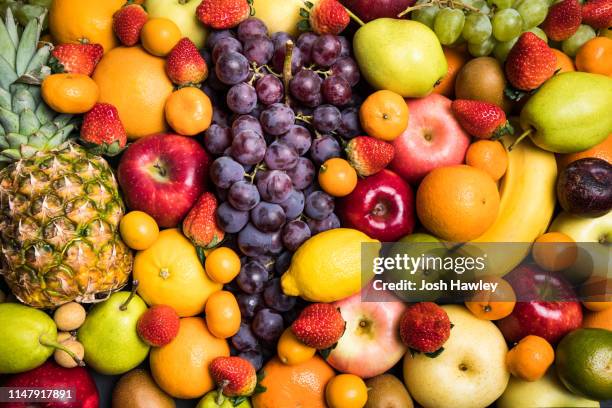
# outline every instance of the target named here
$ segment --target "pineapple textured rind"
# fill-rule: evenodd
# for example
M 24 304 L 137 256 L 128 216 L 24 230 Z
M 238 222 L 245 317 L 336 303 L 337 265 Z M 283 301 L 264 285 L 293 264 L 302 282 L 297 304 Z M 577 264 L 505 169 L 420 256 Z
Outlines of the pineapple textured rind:
M 122 241 L 118 232 L 119 222 L 125 211 L 116 180 L 108 163 L 102 158 L 89 153 L 79 146 L 69 142 L 59 149 L 49 152 L 38 152 L 29 158 L 14 163 L 0 171 L 0 235 L 2 239 L 2 252 L 6 265 L 2 272 L 12 291 L 19 300 L 34 307 L 52 307 L 71 301 L 94 302 L 125 285 L 132 268 L 132 253 Z

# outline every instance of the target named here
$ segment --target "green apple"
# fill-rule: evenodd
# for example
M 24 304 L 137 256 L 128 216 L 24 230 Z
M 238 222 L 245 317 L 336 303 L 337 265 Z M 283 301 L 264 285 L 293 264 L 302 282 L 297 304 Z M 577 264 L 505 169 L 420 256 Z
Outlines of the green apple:
M 607 277 L 608 273 L 609 251 L 609 246 L 612 241 L 612 211 L 600 217 L 594 218 L 584 218 L 565 212 L 561 212 L 554 220 L 549 228 L 549 232 L 561 232 L 571 237 L 574 241 L 578 243 L 578 256 L 573 266 L 561 272 L 573 283 L 581 283 L 592 276 Z
M 300 9 L 304 7 L 304 2 L 300 0 L 253 0 L 253 8 L 255 12 L 255 16 L 264 22 L 268 28 L 270 34 L 277 32 L 283 31 L 295 36 L 299 35 L 298 23 L 304 18 L 300 16 Z M 320 0 L 309 0 L 311 3 L 315 4 Z
M 196 9 L 202 0 L 146 0 L 144 5 L 150 17 L 161 18 L 167 18 L 175 22 L 180 29 L 183 36 L 188 37 L 199 49 L 204 46 L 207 35 L 207 30 L 203 24 L 196 18 Z
M 24 372 L 35 368 L 41 365 L 52 355 L 56 348 L 67 350 L 57 342 L 57 328 L 53 319 L 43 311 L 17 303 L 1 303 L 0 308 L 0 374 L 8 374 Z
M 512 408 L 519 407 L 528 408 L 551 407 L 600 407 L 599 403 L 571 393 L 559 380 L 553 367 L 542 378 L 536 381 L 532 382 L 522 380 L 515 377 L 511 378 L 506 389 L 497 402 L 497 408 Z
M 196 408 L 251 408 L 252 406 L 248 399 L 244 401 L 237 405 L 233 405 L 233 404 L 230 398 L 225 398 L 221 404 L 218 404 L 217 401 L 218 392 L 213 390 L 207 393 L 199 402 Z
M 484 407 L 488 406 L 501 396 L 507 385 L 510 376 L 505 361 L 508 349 L 504 337 L 496 326 L 490 321 L 478 319 L 463 306 L 455 305 L 444 305 L 444 309 L 447 313 L 453 326 L 449 338 L 443 346 L 444 350 L 434 358 L 421 354 L 406 353 L 403 365 L 404 380 L 411 396 L 421 405 L 427 407 L 446 407 L 461 408 Z
M 402 19 L 380 18 L 363 25 L 356 33 L 353 42 L 354 53 L 362 74 L 365 78 L 374 88 L 391 90 L 405 97 L 417 98 L 426 96 L 431 93 L 436 83 L 442 79 L 447 72 L 447 62 L 440 44 L 434 32 L 428 27 L 420 22 Z
M 530 136 L 536 145 L 548 151 L 559 153 L 572 153 L 586 150 L 603 141 L 612 131 L 612 78 L 602 75 L 583 72 L 567 72 L 555 76 L 547 81 L 527 102 L 521 112 L 520 119 L 521 127 L 525 130 L 531 130 Z
M 85 362 L 97 372 L 107 375 L 115 375 L 124 373 L 136 367 L 147 357 L 150 347 L 139 338 L 136 329 L 137 321 L 147 309 L 145 302 L 138 296 L 130 292 L 122 291 L 113 294 L 105 301 L 94 306 L 90 311 L 85 321 L 78 331 L 78 339 L 83 345 L 86 351 L 85 356 Z

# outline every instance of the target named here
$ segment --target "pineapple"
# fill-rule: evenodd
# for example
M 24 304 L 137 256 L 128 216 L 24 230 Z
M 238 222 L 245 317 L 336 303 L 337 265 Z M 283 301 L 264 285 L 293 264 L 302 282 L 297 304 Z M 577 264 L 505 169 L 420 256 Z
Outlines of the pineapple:
M 71 140 L 71 134 L 75 127 L 71 116 L 54 113 L 41 99 L 39 85 L 41 77 L 48 73 L 47 63 L 50 51 L 47 45 L 37 49 L 42 19 L 31 20 L 20 35 L 9 8 L 5 23 L 0 22 L 0 160 L 6 167 L 0 171 L 0 240 L 2 247 L 3 268 L 1 272 L 16 297 L 23 302 L 34 307 L 54 307 L 70 301 L 89 302 L 100 300 L 125 285 L 131 270 L 133 256 L 119 236 L 118 225 L 124 211 L 116 180 L 108 163 L 102 158 L 86 151 Z

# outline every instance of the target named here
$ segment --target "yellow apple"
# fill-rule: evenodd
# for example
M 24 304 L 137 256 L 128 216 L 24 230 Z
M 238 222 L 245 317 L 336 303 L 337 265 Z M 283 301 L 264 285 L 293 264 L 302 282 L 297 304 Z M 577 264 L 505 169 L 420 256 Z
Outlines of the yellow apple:
M 255 16 L 263 21 L 268 28 L 270 34 L 281 31 L 283 31 L 295 36 L 299 35 L 299 31 L 296 26 L 303 17 L 300 16 L 300 8 L 305 8 L 303 0 L 253 0 L 253 7 L 255 11 Z M 319 0 L 308 0 L 315 5 Z
M 506 354 L 508 350 L 506 343 L 499 329 L 490 321 L 478 319 L 463 306 L 455 305 L 444 305 L 444 309 L 447 313 L 453 326 L 449 338 L 445 344 L 443 352 L 434 358 L 421 354 L 406 353 L 403 364 L 404 381 L 412 397 L 421 405 L 430 408 L 462 408 L 485 407 L 493 403 L 504 392 L 510 376 L 505 363 Z

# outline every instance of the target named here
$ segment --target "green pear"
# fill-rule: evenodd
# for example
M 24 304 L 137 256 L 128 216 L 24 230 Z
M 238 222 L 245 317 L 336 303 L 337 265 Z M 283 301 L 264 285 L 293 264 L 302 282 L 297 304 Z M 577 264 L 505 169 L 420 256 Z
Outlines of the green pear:
M 379 18 L 364 25 L 356 32 L 353 42 L 354 52 L 362 74 L 365 78 L 374 88 L 391 90 L 403 96 L 416 98 L 426 96 L 431 93 L 434 87 L 447 73 L 447 63 L 441 45 L 434 32 L 427 26 L 416 21 L 387 18 Z
M 521 127 L 526 130 L 536 145 L 543 149 L 557 153 L 571 153 L 586 150 L 603 141 L 612 131 L 612 78 L 601 75 L 582 72 L 567 72 L 555 76 L 549 80 L 528 100 L 523 109 L 520 116 Z
M 133 292 L 120 291 L 113 294 L 105 301 L 94 306 L 90 311 L 85 321 L 78 331 L 78 339 L 83 345 L 85 349 L 85 362 L 100 374 L 113 375 L 122 374 L 136 367 L 147 357 L 150 347 L 139 338 L 136 328 L 138 319 L 147 309 L 145 302 Z
M 19 373 L 33 369 L 43 364 L 53 353 L 57 348 L 68 352 L 79 364 L 83 363 L 75 355 L 57 342 L 57 329 L 56 325 L 49 315 L 40 310 L 17 303 L 1 303 L 0 308 L 0 374 Z

